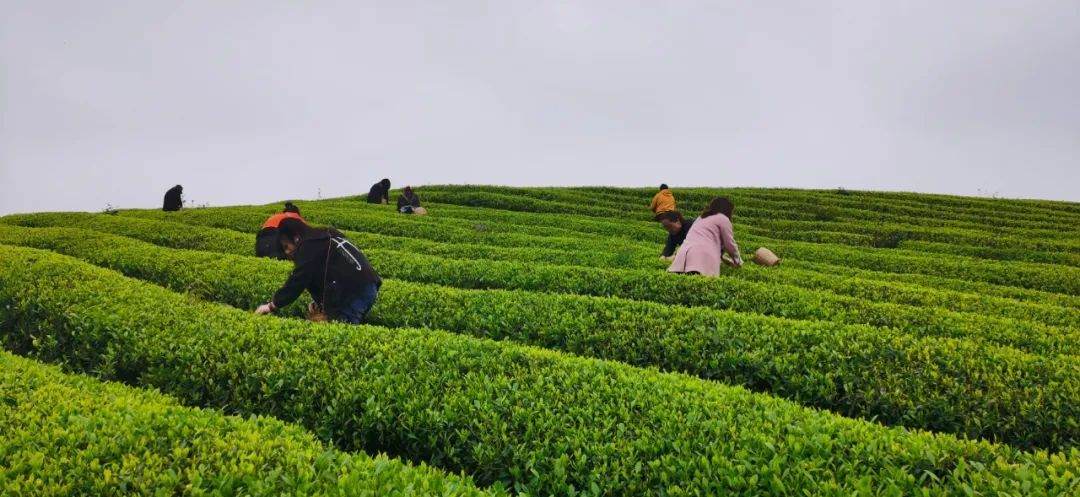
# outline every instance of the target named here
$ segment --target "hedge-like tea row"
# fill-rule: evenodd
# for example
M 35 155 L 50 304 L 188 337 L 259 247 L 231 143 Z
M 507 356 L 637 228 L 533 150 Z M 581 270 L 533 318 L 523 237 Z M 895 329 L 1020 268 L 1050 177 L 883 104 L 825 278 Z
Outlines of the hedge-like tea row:
M 351 455 L 326 447 L 301 429 L 267 418 L 243 419 L 214 412 L 182 407 L 174 400 L 161 394 L 62 373 L 58 367 L 47 366 L 0 351 L 0 493 L 6 496 L 36 496 L 84 495 L 103 496 L 142 495 L 204 495 L 241 496 L 324 495 L 330 496 L 411 495 L 506 495 L 499 490 L 481 491 L 459 477 L 446 476 L 430 469 L 411 467 L 383 456 L 372 458 L 362 453 Z
M 568 226 L 578 232 L 638 240 L 655 244 L 662 242 L 664 234 L 655 223 L 601 220 L 596 218 L 575 217 L 568 219 L 562 215 L 554 217 L 542 214 L 443 204 L 429 202 L 425 204 L 442 219 L 467 220 L 476 223 L 497 221 L 516 225 L 554 227 Z M 1024 248 L 1000 248 L 905 240 L 900 240 L 899 247 L 910 251 L 927 252 L 985 259 L 1080 266 L 1080 255 L 1074 253 L 1037 251 Z M 871 246 L 876 240 L 875 236 L 852 233 L 836 233 L 798 229 L 783 233 L 779 238 L 790 240 L 863 246 Z M 331 199 L 317 202 L 319 208 L 329 207 L 377 212 L 387 210 L 383 207 L 367 204 L 361 199 Z M 772 242 L 760 237 L 775 237 L 774 233 L 751 224 L 745 227 L 740 220 L 738 229 L 740 233 L 756 235 L 748 239 L 752 246 L 759 245 L 774 246 Z M 746 219 L 740 209 L 739 220 Z
M 1032 229 L 1074 229 L 1080 221 L 1080 209 L 1074 204 L 1058 202 L 1044 203 L 1019 200 L 994 200 L 922 194 L 900 194 L 860 191 L 783 189 L 777 188 L 690 188 L 676 187 L 674 191 L 681 208 L 688 211 L 704 208 L 711 199 L 719 195 L 727 196 L 740 205 L 756 207 L 787 203 L 797 203 L 800 207 L 773 212 L 773 217 L 791 219 L 806 219 L 806 206 L 821 204 L 849 208 L 867 213 L 854 218 L 870 218 L 882 212 L 918 219 L 935 219 L 965 221 L 976 224 L 985 224 L 987 219 L 1001 218 L 1000 225 L 1026 227 L 1033 223 Z M 432 185 L 417 189 L 422 196 L 429 192 L 486 192 L 538 198 L 556 202 L 590 204 L 601 200 L 621 206 L 646 206 L 656 192 L 655 188 L 580 187 L 566 188 L 512 188 L 493 186 L 449 185 Z
M 799 260 L 826 262 L 846 266 L 898 273 L 914 273 L 984 282 L 1080 296 L 1080 268 L 1053 266 L 1030 263 L 993 261 L 970 258 L 942 258 L 926 254 L 901 250 L 883 250 L 788 241 L 767 244 L 781 257 Z M 456 228 L 431 217 L 423 221 L 414 221 L 425 216 L 403 216 L 390 213 L 381 214 L 362 211 L 321 215 L 317 208 L 308 203 L 304 213 L 308 220 L 349 230 L 370 231 L 391 235 L 468 243 L 488 243 L 501 246 L 548 248 L 562 250 L 579 250 L 595 240 L 590 238 L 548 237 L 509 233 L 487 233 L 488 225 L 482 223 L 468 229 Z M 272 208 L 195 209 L 178 213 L 165 213 L 158 211 L 123 211 L 120 215 L 178 221 L 194 224 L 248 231 L 261 224 Z M 657 254 L 660 245 L 649 246 L 630 240 L 609 240 L 608 251 L 612 245 L 632 259 Z M 744 251 L 750 252 L 755 240 L 744 238 Z M 519 227 L 504 227 L 500 229 L 515 229 Z
M 467 291 L 387 280 L 369 319 L 374 323 L 395 327 L 420 326 L 559 349 L 583 355 L 684 372 L 767 391 L 810 405 L 888 423 L 1002 441 L 1021 447 L 1064 448 L 1080 442 L 1080 429 L 1071 421 L 1080 415 L 1080 361 L 1072 357 L 1047 359 L 967 341 L 916 338 L 889 330 L 794 321 L 621 300 L 502 291 Z M 286 262 L 161 248 L 113 236 L 68 229 L 41 229 L 1 239 L 51 249 L 180 291 L 249 310 L 264 301 L 284 281 L 292 267 Z
M 831 266 L 794 263 L 780 271 L 769 270 L 737 271 L 725 276 L 749 280 L 779 284 L 794 283 L 801 287 L 820 289 L 847 296 L 875 302 L 886 302 L 911 306 L 940 308 L 963 313 L 975 313 L 987 316 L 996 316 L 1043 323 L 1055 326 L 1075 328 L 1080 321 L 1080 306 L 1070 307 L 1061 304 L 1076 303 L 1064 298 L 1056 299 L 1045 298 L 1052 294 L 1032 295 L 1033 299 L 1041 297 L 1054 303 L 1019 302 L 1010 298 L 974 293 L 985 288 L 977 285 L 956 286 L 968 291 L 933 289 L 932 284 L 939 283 L 949 286 L 937 279 L 922 281 L 913 278 L 909 281 L 896 276 L 891 281 L 880 279 L 881 275 Z
M 368 256 L 383 275 L 392 278 L 464 288 L 498 288 L 627 298 L 672 304 L 734 310 L 797 319 L 807 319 L 895 328 L 919 335 L 961 337 L 973 337 L 1041 354 L 1080 354 L 1080 330 L 1049 326 L 1034 322 L 925 308 L 881 303 L 786 285 L 763 283 L 726 278 L 687 278 L 662 272 L 601 269 L 490 261 L 451 260 L 435 257 L 391 251 L 368 250 Z M 9 240 L 19 241 L 18 232 L 13 232 Z
M 1005 262 L 963 257 L 942 258 L 936 255 L 907 251 L 901 249 L 885 250 L 741 236 L 742 249 L 748 254 L 759 244 L 767 245 L 781 257 L 824 262 L 899 273 L 917 273 L 980 281 L 1080 296 L 1080 268 L 1021 262 Z M 661 229 L 657 244 L 648 245 L 629 239 L 580 235 L 568 236 L 575 219 L 566 219 L 567 227 L 561 228 L 511 225 L 501 226 L 497 223 L 454 221 L 428 216 L 402 216 L 384 208 L 384 213 L 365 209 L 319 208 L 317 203 L 305 204 L 305 217 L 313 222 L 332 225 L 337 228 L 435 240 L 517 247 L 536 247 L 575 251 L 597 242 L 609 250 L 614 247 L 634 257 L 658 254 L 663 237 Z M 165 213 L 158 211 L 123 211 L 120 215 L 169 220 L 247 231 L 260 224 L 275 207 L 196 209 L 175 213 Z M 539 236 L 544 233 L 557 233 L 562 236 Z
M 1046 230 L 1065 230 L 1074 229 L 1068 222 L 1050 217 L 1034 219 L 1015 218 L 1000 213 L 984 213 L 978 216 L 968 212 L 942 212 L 938 209 L 915 206 L 910 203 L 889 203 L 867 199 L 856 195 L 838 195 L 835 191 L 830 193 L 803 193 L 778 197 L 766 192 L 760 194 L 753 192 L 740 193 L 736 196 L 745 201 L 744 203 L 759 212 L 773 212 L 772 219 L 785 219 L 855 221 L 877 221 L 887 223 L 899 223 L 930 228 L 952 228 L 981 230 L 998 229 L 1012 236 L 1025 236 L 1046 237 Z M 708 194 L 695 196 L 703 202 L 707 202 Z M 801 216 L 787 216 L 798 212 Z
M 861 299 L 984 314 L 1038 322 L 1058 326 L 1073 326 L 1080 321 L 1080 298 L 1071 303 L 1065 295 L 1040 293 L 1016 288 L 974 284 L 952 285 L 965 291 L 934 290 L 904 283 L 899 275 L 884 275 L 831 266 L 816 267 L 812 270 L 799 269 L 797 261 L 777 268 L 763 269 L 751 266 L 724 275 L 730 277 L 819 289 Z M 73 213 L 17 215 L 0 218 L 0 222 L 24 226 L 59 227 L 78 227 L 126 236 L 173 248 L 187 248 L 245 255 L 252 252 L 250 236 L 228 230 L 213 228 L 190 229 L 189 225 L 164 221 L 153 221 L 134 217 Z M 358 232 L 347 232 L 350 238 L 365 249 L 382 248 L 471 260 L 504 260 L 522 262 L 558 261 L 563 264 L 597 267 L 607 267 L 625 264 L 637 268 L 662 268 L 668 263 L 651 257 L 633 262 L 622 254 L 591 251 L 574 253 L 547 249 L 510 248 L 465 244 L 451 244 Z M 950 287 L 951 280 L 923 278 L 908 282 L 928 287 L 939 286 Z M 1047 301 L 1054 305 L 1016 301 L 1012 298 Z M 995 292 L 1009 298 L 994 297 Z
M 751 252 L 759 245 L 768 246 L 781 256 L 804 260 L 825 261 L 843 265 L 901 273 L 916 273 L 946 276 L 1076 295 L 1080 295 L 1080 268 L 1055 266 L 1026 262 L 1006 262 L 956 256 L 943 258 L 939 255 L 915 252 L 899 249 L 885 250 L 772 239 L 737 234 L 745 253 Z M 349 210 L 338 208 L 322 209 L 312 205 L 308 210 L 310 219 L 341 228 L 417 237 L 416 230 L 428 230 L 438 234 L 420 235 L 434 239 L 454 229 L 448 220 L 431 217 L 418 221 L 410 220 L 406 221 L 366 209 Z M 550 224 L 545 230 L 557 229 L 561 238 L 544 239 L 520 234 L 491 234 L 485 242 L 503 245 L 510 243 L 531 243 L 551 248 L 567 249 L 565 232 L 573 230 L 577 219 L 567 217 L 559 229 Z M 609 237 L 607 243 L 617 246 L 634 245 L 645 251 L 658 251 L 659 245 L 644 245 L 626 240 L 616 240 Z M 542 234 L 547 233 L 532 226 L 507 225 L 499 229 L 510 232 Z M 605 240 L 592 237 L 576 240 L 577 247 Z M 658 234 L 657 243 L 663 242 L 663 233 L 658 226 L 652 226 Z M 463 239 L 452 240 L 467 242 L 472 235 L 466 232 Z M 564 241 L 560 246 L 549 245 L 554 240 Z M 141 212 L 137 215 L 161 215 Z
M 458 222 L 426 216 L 405 216 L 387 211 L 383 213 L 361 210 L 351 212 L 339 209 L 320 209 L 312 204 L 306 204 L 303 213 L 305 219 L 315 224 L 331 225 L 339 229 L 372 232 L 394 236 L 419 238 L 460 243 L 487 244 L 505 247 L 543 248 L 568 251 L 579 251 L 582 246 L 599 240 L 610 241 L 606 238 L 586 236 L 557 228 L 544 228 L 524 229 L 492 223 L 462 221 Z M 218 209 L 195 209 L 174 213 L 167 213 L 159 211 L 121 211 L 121 216 L 184 222 L 191 224 L 254 232 L 275 209 L 244 207 Z M 627 248 L 640 251 L 646 248 L 627 240 L 622 243 Z M 647 253 L 654 258 L 658 256 L 662 246 L 654 246 Z M 529 232 L 546 233 L 556 230 L 561 236 L 524 233 Z
M 778 197 L 766 190 L 697 192 L 678 189 L 675 194 L 679 204 L 691 212 L 699 212 L 717 195 L 726 195 L 736 203 L 738 216 L 745 219 L 751 224 L 771 220 L 798 221 L 832 221 L 860 226 L 869 221 L 882 224 L 901 224 L 930 233 L 940 229 L 949 230 L 974 230 L 980 232 L 996 232 L 1021 241 L 1033 239 L 1057 239 L 1063 232 L 1076 231 L 1076 226 L 1048 215 L 1037 220 L 1015 219 L 999 212 L 985 213 L 978 217 L 961 214 L 959 220 L 954 216 L 943 218 L 932 208 L 911 209 L 910 204 L 899 212 L 895 208 L 882 210 L 874 201 L 831 193 L 824 199 L 804 192 L 786 193 Z M 594 198 L 592 202 L 605 207 L 622 206 L 646 206 L 654 191 L 639 195 Z
M 1075 252 L 1080 251 L 1080 240 L 1062 239 L 1061 232 L 1056 232 L 1057 238 L 1050 238 L 1052 234 L 1044 233 L 1041 238 L 1026 238 L 1022 239 L 988 231 L 952 228 L 930 228 L 908 224 L 867 221 L 799 221 L 758 219 L 748 224 L 775 238 L 785 238 L 787 233 L 798 233 L 808 231 L 832 231 L 850 233 L 861 235 L 896 235 L 902 240 L 931 241 L 973 247 L 1020 248 L 1039 251 L 1058 251 Z
M 461 468 L 481 484 L 498 481 L 529 495 L 759 495 L 763 494 L 828 495 L 876 494 L 893 495 L 990 494 L 1063 495 L 1080 487 L 1080 453 L 1022 452 L 1002 446 L 883 427 L 810 410 L 773 398 L 678 375 L 665 374 L 529 348 L 428 331 L 309 324 L 269 318 L 192 300 L 61 256 L 28 249 L 0 247 L 0 324 L 6 345 L 41 358 L 159 388 L 190 403 L 293 420 L 346 449 L 381 450 L 455 471 Z
M 1007 227 L 998 222 L 1003 216 L 987 216 L 975 222 L 942 221 L 924 216 L 888 216 L 862 208 L 852 209 L 815 205 L 802 199 L 804 195 L 799 193 L 778 202 L 763 199 L 759 189 L 740 195 L 713 191 L 702 195 L 680 190 L 677 196 L 685 211 L 693 213 L 701 210 L 713 196 L 723 193 L 736 200 L 738 215 L 753 233 L 777 238 L 859 245 L 864 245 L 878 236 L 902 235 L 904 239 L 925 239 L 950 242 L 980 247 L 991 245 L 1008 249 L 1019 248 L 1046 250 L 1075 250 L 1080 240 L 1075 225 L 1044 226 L 1040 229 Z M 582 204 L 608 209 L 625 210 L 636 213 L 644 208 L 653 191 L 641 197 L 613 199 L 592 198 L 586 200 L 563 198 L 564 207 Z M 501 194 L 487 190 L 448 194 L 439 190 L 424 190 L 423 195 L 450 202 L 496 207 L 506 199 L 501 197 L 482 204 L 463 200 L 489 193 Z M 1050 262 L 1054 254 L 1042 252 L 1024 252 L 1023 260 Z M 528 198 L 536 192 L 524 189 L 513 193 Z M 575 196 L 579 194 L 570 190 L 560 190 L 559 195 Z M 830 231 L 846 232 L 830 234 L 826 239 L 820 235 Z M 1062 240 L 1062 234 L 1071 232 L 1074 236 Z M 995 219 L 994 225 L 988 225 L 985 219 Z M 533 209 L 549 210 L 540 205 Z M 641 206 L 638 210 L 627 206 Z
M 13 215 L 0 218 L 0 223 L 31 227 L 64 227 L 81 228 L 131 237 L 159 245 L 180 248 L 242 254 L 254 254 L 254 234 L 261 224 L 247 224 L 262 214 L 247 214 L 236 216 L 236 221 L 226 228 L 216 228 L 130 216 L 118 216 L 82 213 L 45 213 Z M 542 262 L 559 261 L 563 264 L 592 267 L 622 267 L 666 269 L 671 262 L 659 260 L 653 252 L 643 257 L 637 254 L 601 251 L 572 251 L 540 248 L 506 247 L 466 243 L 447 243 L 423 239 L 345 230 L 348 237 L 364 249 L 375 248 L 420 253 L 444 257 L 477 260 L 500 260 L 524 262 Z M 221 220 L 232 219 L 222 215 Z
M 744 195 L 757 199 L 776 201 L 798 201 L 809 204 L 833 205 L 866 211 L 871 214 L 882 213 L 924 219 L 939 219 L 961 221 L 984 225 L 990 218 L 1004 226 L 1029 227 L 1033 229 L 1075 229 L 1075 222 L 1080 220 L 1080 216 L 1057 208 L 1067 204 L 1057 203 L 1040 206 L 1023 200 L 996 200 L 986 203 L 981 199 L 973 197 L 957 197 L 914 194 L 879 194 L 879 192 L 827 190 L 791 190 L 779 193 L 771 189 L 758 189 L 751 188 L 740 191 Z M 707 191 L 699 191 L 702 195 L 707 195 Z
M 1071 305 L 1080 308 L 1080 300 L 1063 295 L 1039 293 L 1020 289 L 973 284 L 955 285 L 967 293 L 915 287 L 901 283 L 901 276 L 859 272 L 834 266 L 816 267 L 809 271 L 797 268 L 801 264 L 795 261 L 779 268 L 761 269 L 753 266 L 725 274 L 725 278 L 735 278 L 824 290 L 861 299 L 984 314 L 1068 327 L 1080 322 L 1080 309 L 1061 307 Z M 174 248 L 189 248 L 239 254 L 251 254 L 251 238 L 232 231 L 209 228 L 191 229 L 183 224 L 130 217 L 72 213 L 20 215 L 0 218 L 0 222 L 29 226 L 49 226 L 80 227 L 127 236 Z M 547 249 L 508 248 L 465 244 L 448 244 L 421 240 L 348 231 L 348 236 L 365 249 L 382 248 L 472 260 L 482 259 L 542 263 L 553 260 L 565 264 L 594 267 L 625 266 L 643 268 L 658 268 L 666 263 L 651 257 L 631 259 L 629 255 L 594 251 L 572 253 Z M 988 296 L 996 293 L 1012 298 L 1046 301 L 1052 305 L 1016 301 Z M 950 286 L 947 280 L 934 279 L 927 282 L 913 280 L 926 286 Z
M 690 211 L 704 207 L 713 197 L 720 195 L 728 196 L 739 205 L 755 205 L 759 202 L 798 202 L 804 205 L 823 203 L 827 205 L 841 205 L 867 211 L 882 212 L 936 219 L 951 219 L 981 223 L 996 217 L 1039 223 L 1055 222 L 1067 230 L 1080 222 L 1080 206 L 1074 203 L 1019 200 L 1007 200 L 925 194 L 904 194 L 837 189 L 833 190 L 811 190 L 776 188 L 696 188 L 675 187 L 674 191 L 681 208 Z M 416 189 L 423 196 L 431 192 L 499 193 L 571 204 L 587 205 L 600 200 L 615 203 L 620 206 L 646 206 L 656 191 L 655 187 L 642 188 L 590 187 L 555 188 L 521 188 L 494 186 L 453 185 L 429 185 Z M 780 217 L 800 218 L 800 210 L 777 212 Z
M 958 255 L 968 257 L 1006 261 L 1021 261 L 1048 264 L 1056 264 L 1080 267 L 1080 251 L 1064 252 L 1055 252 L 1033 251 L 1022 248 L 1003 248 L 962 246 L 946 243 L 905 240 L 899 243 L 900 248 L 911 251 Z
M 1080 297 L 1017 287 L 998 285 L 988 283 L 912 273 L 891 273 L 837 265 L 828 263 L 818 263 L 807 261 L 790 260 L 782 263 L 785 270 L 798 269 L 836 278 L 856 278 L 876 283 L 889 282 L 914 286 L 926 291 L 949 290 L 965 294 L 983 295 L 1018 301 L 1025 305 L 1050 306 L 1074 311 L 1080 309 Z
M 723 192 L 698 193 L 680 189 L 676 196 L 680 207 L 687 213 L 701 212 L 716 194 L 726 195 L 736 202 L 738 215 L 752 225 L 764 226 L 779 219 L 789 223 L 805 223 L 828 220 L 837 221 L 832 225 L 841 227 L 838 231 L 849 231 L 844 225 L 860 230 L 882 228 L 908 232 L 909 236 L 931 236 L 937 240 L 961 243 L 989 243 L 1004 246 L 1029 245 L 1033 248 L 1056 246 L 1060 237 L 1061 229 L 1033 229 L 987 225 L 984 219 L 977 223 L 965 222 L 948 222 L 943 226 L 931 226 L 912 224 L 918 217 L 898 217 L 884 220 L 879 216 L 858 216 L 859 209 L 852 212 L 834 208 L 816 207 L 788 198 L 778 204 L 764 201 L 755 193 L 742 194 Z M 648 220 L 651 216 L 646 207 L 653 192 L 647 196 L 630 199 L 606 199 L 591 195 L 584 196 L 571 190 L 561 190 L 556 195 L 564 197 L 559 199 L 539 199 L 537 195 L 551 196 L 554 191 L 543 189 L 519 189 L 510 194 L 500 189 L 490 189 L 450 192 L 425 186 L 420 193 L 426 200 L 475 207 L 486 207 L 528 212 L 571 213 L 634 220 Z M 805 227 L 801 230 L 783 229 L 782 233 L 807 231 L 815 228 Z M 844 214 L 850 215 L 849 219 L 834 219 Z M 988 216 L 988 220 L 1001 216 Z M 1002 231 L 1008 232 L 1003 238 Z M 585 210 L 578 206 L 588 206 Z
M 796 319 L 817 320 L 895 328 L 915 335 L 976 338 L 1041 354 L 1080 354 L 1080 329 L 1048 326 L 1035 322 L 926 308 L 879 303 L 786 285 L 768 284 L 729 278 L 689 278 L 667 273 L 650 271 L 612 270 L 492 261 L 483 262 L 452 260 L 420 255 L 371 250 L 368 254 L 371 261 L 386 277 L 463 288 L 498 288 L 623 298 L 678 305 L 723 309 Z
M 427 202 L 428 207 L 441 219 L 467 220 L 476 223 L 504 222 L 516 225 L 554 227 L 567 226 L 578 232 L 638 240 L 656 244 L 662 242 L 664 234 L 655 223 L 600 220 L 596 218 L 575 217 L 568 219 L 564 216 L 551 217 L 551 215 L 433 203 Z M 1000 248 L 907 240 L 899 240 L 899 247 L 905 250 L 986 259 L 1080 266 L 1080 255 L 1074 253 L 1038 251 L 1025 248 Z M 756 235 L 746 239 L 753 246 L 760 245 L 775 246 L 772 242 L 760 237 L 771 237 L 789 240 L 862 246 L 871 246 L 877 238 L 868 234 L 827 232 L 798 229 L 779 234 L 752 224 L 745 226 L 740 221 L 738 229 L 740 233 Z M 334 199 L 317 202 L 318 208 L 329 207 L 341 209 L 366 210 L 371 212 L 386 211 L 384 207 L 367 204 L 361 199 Z M 746 219 L 740 209 L 739 220 Z

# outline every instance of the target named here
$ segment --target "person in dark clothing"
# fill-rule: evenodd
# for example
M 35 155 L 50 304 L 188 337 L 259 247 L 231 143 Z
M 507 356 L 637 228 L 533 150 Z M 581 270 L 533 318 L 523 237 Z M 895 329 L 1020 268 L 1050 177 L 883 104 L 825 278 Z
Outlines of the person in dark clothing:
M 373 185 L 370 190 L 367 199 L 367 203 L 380 204 L 388 204 L 388 197 L 391 185 L 390 179 L 384 179 Z
M 421 207 L 420 201 L 417 195 L 413 191 L 410 186 L 406 186 L 397 201 L 397 208 L 400 213 L 407 214 L 413 214 L 417 208 Z
M 318 307 L 332 320 L 359 325 L 375 302 L 382 281 L 361 251 L 335 228 L 313 228 L 300 219 L 289 218 L 282 220 L 278 228 L 281 247 L 288 258 L 294 261 L 295 267 L 288 279 L 267 304 L 261 305 L 255 312 L 260 315 L 270 313 L 295 301 L 306 288 L 315 301 L 309 308 Z
M 287 259 L 281 248 L 279 237 L 278 227 L 282 221 L 288 218 L 293 218 L 302 220 L 299 209 L 295 205 L 290 202 L 286 202 L 283 212 L 272 216 L 265 222 L 256 237 L 256 244 L 255 253 L 256 257 L 266 257 L 278 259 Z
M 163 211 L 179 211 L 182 206 L 182 197 L 183 187 L 180 185 L 176 185 L 168 190 L 164 196 Z
M 683 243 L 693 224 L 693 220 L 688 221 L 684 219 L 680 212 L 674 211 L 665 213 L 659 216 L 659 221 L 669 233 L 666 244 L 660 257 L 663 259 L 673 259 L 677 247 Z

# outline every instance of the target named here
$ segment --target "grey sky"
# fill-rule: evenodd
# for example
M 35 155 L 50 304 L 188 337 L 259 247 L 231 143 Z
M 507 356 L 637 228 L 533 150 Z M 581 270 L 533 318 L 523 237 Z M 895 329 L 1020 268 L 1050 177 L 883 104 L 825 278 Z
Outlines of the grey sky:
M 188 199 L 220 205 L 359 193 L 386 175 L 398 186 L 429 183 L 671 185 L 837 187 L 1080 200 L 1080 1 L 954 1 L 746 2 L 328 1 L 0 0 L 0 212 L 159 206 L 165 189 L 180 182 Z

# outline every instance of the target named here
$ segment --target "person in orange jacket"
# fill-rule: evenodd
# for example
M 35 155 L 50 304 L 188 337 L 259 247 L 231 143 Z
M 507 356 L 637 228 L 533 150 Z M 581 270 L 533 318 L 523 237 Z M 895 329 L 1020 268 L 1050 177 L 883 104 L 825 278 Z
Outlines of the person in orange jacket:
M 663 214 L 676 211 L 676 203 L 673 195 L 667 184 L 661 184 L 659 193 L 655 194 L 650 204 L 650 208 L 654 214 L 655 218 L 658 222 Z
M 276 214 L 268 218 L 257 235 L 255 251 L 257 257 L 267 257 L 279 259 L 285 259 L 286 257 L 282 250 L 278 239 L 279 237 L 278 228 L 281 222 L 286 219 L 293 218 L 302 220 L 299 209 L 292 202 L 286 202 L 282 213 Z

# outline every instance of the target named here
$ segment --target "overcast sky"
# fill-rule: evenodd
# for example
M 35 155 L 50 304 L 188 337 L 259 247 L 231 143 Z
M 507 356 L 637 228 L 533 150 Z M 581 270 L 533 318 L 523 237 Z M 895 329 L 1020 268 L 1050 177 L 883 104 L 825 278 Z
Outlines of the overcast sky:
M 779 186 L 917 191 L 1080 201 L 1080 1 L 701 1 L 332 1 L 0 0 L 0 213 L 159 206 L 165 189 L 180 182 L 188 200 L 219 205 L 356 194 L 386 175 L 397 185 L 440 183 L 527 185 L 624 185 Z

